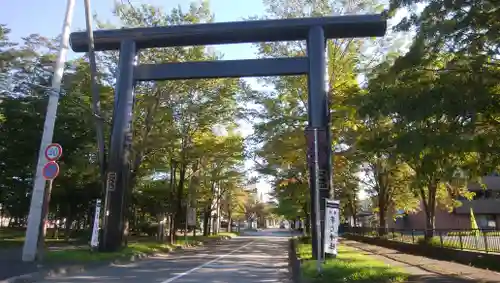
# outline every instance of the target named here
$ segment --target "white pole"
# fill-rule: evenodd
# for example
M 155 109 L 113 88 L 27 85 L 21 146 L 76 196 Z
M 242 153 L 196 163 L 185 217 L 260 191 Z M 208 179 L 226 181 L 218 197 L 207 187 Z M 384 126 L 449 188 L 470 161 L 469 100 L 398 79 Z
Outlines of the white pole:
M 39 152 L 38 160 L 36 169 L 35 180 L 33 189 L 26 233 L 26 238 L 24 243 L 22 257 L 23 261 L 34 261 L 37 253 L 37 245 L 42 217 L 42 211 L 45 192 L 45 181 L 42 175 L 42 171 L 44 164 L 48 162 L 44 153 L 45 149 L 52 141 L 60 91 L 62 77 L 67 53 L 69 45 L 69 40 L 70 28 L 72 20 L 75 0 L 68 0 L 66 12 L 62 30 L 62 34 L 60 44 L 60 49 L 57 60 L 54 67 L 54 73 L 51 84 L 51 88 L 49 91 L 49 98 L 43 132 Z

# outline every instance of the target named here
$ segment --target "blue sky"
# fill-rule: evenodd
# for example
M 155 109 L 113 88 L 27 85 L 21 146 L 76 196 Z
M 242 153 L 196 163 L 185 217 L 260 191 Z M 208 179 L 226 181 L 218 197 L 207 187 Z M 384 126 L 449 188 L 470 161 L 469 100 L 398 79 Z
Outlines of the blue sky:
M 7 24 L 12 31 L 10 36 L 12 41 L 20 41 L 22 37 L 35 33 L 50 37 L 55 37 L 60 35 L 66 9 L 67 1 L 61 0 L 12 0 L 10 1 L 3 1 L 0 11 L 0 23 Z M 234 0 L 210 0 L 211 11 L 215 14 L 215 21 L 219 22 L 238 21 L 251 16 L 264 14 L 264 7 L 261 0 L 252 0 L 238 1 L 237 6 Z M 250 44 L 235 44 L 231 45 L 222 45 L 216 46 L 216 49 L 224 54 L 224 59 L 248 59 L 255 58 L 256 49 Z M 113 16 L 111 12 L 114 6 L 115 0 L 91 0 L 91 8 L 93 12 L 97 13 L 100 19 L 111 19 Z M 187 9 L 192 1 L 172 0 L 131 0 L 131 4 L 138 4 L 145 3 L 161 7 L 167 11 L 179 5 L 184 8 Z M 76 4 L 73 16 L 71 31 L 85 29 L 85 19 L 84 2 L 81 0 L 76 0 Z M 269 184 L 261 181 L 258 185 L 258 189 L 265 193 L 269 192 L 270 188 Z M 251 133 L 251 125 L 243 123 L 241 131 L 246 135 Z M 254 88 L 261 88 L 254 78 L 248 80 Z M 68 59 L 79 56 L 71 51 L 68 54 Z M 247 167 L 252 166 L 251 162 L 247 162 Z

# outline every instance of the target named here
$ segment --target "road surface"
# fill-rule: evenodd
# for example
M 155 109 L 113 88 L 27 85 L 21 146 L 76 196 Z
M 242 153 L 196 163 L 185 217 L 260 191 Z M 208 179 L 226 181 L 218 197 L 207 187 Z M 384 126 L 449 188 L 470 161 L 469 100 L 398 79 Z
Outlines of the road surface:
M 264 230 L 226 241 L 218 245 L 214 245 L 162 256 L 158 256 L 133 263 L 105 267 L 78 274 L 71 276 L 46 279 L 43 283 L 114 283 L 118 282 L 163 283 L 228 283 L 236 282 L 240 283 L 285 282 L 287 275 L 287 239 L 290 234 L 282 230 Z
M 35 272 L 38 270 L 37 264 L 33 262 L 22 262 L 21 258 L 22 248 L 20 247 L 13 247 L 11 248 L 0 248 L 0 282 L 3 280 L 13 276 L 17 276 L 23 274 Z
M 25 274 L 36 272 L 41 270 L 44 268 L 50 268 L 50 264 L 40 264 L 36 262 L 23 262 L 21 256 L 22 258 L 22 247 L 12 247 L 8 248 L 0 248 L 0 282 L 8 278 Z M 50 249 L 72 249 L 77 248 L 82 246 L 72 245 L 56 245 L 47 248 Z

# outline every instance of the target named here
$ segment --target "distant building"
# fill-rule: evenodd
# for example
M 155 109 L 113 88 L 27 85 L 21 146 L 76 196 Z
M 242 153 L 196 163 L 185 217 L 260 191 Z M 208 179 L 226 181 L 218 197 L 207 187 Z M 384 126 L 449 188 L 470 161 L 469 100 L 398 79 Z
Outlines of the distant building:
M 472 208 L 479 228 L 484 229 L 500 229 L 500 178 L 499 174 L 493 174 L 489 176 L 483 177 L 482 181 L 486 188 L 477 183 L 472 183 L 468 186 L 470 191 L 475 192 L 474 198 L 470 201 L 463 198 L 459 199 L 463 204 L 459 207 L 455 208 L 452 213 L 438 208 L 436 210 L 435 225 L 436 229 L 471 229 L 470 216 L 470 209 Z M 406 214 L 394 221 L 389 221 L 389 228 L 404 229 L 425 229 L 425 213 L 422 204 L 420 211 L 413 214 Z

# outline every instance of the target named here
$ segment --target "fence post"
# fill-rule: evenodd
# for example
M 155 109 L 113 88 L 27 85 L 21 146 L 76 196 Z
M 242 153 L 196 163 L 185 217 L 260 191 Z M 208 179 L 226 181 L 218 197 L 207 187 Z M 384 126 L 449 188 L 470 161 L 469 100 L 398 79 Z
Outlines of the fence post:
M 460 245 L 460 249 L 463 250 L 463 244 L 462 233 L 460 232 L 458 232 Z
M 415 244 L 415 235 L 414 234 L 415 230 L 413 229 L 411 230 L 412 236 L 412 244 Z
M 488 253 L 488 245 L 487 232 L 483 232 L 482 234 L 483 234 L 484 243 L 485 247 L 485 252 Z
M 439 235 L 441 248 L 445 247 L 444 246 L 442 234 L 442 232 L 440 229 L 438 233 Z

